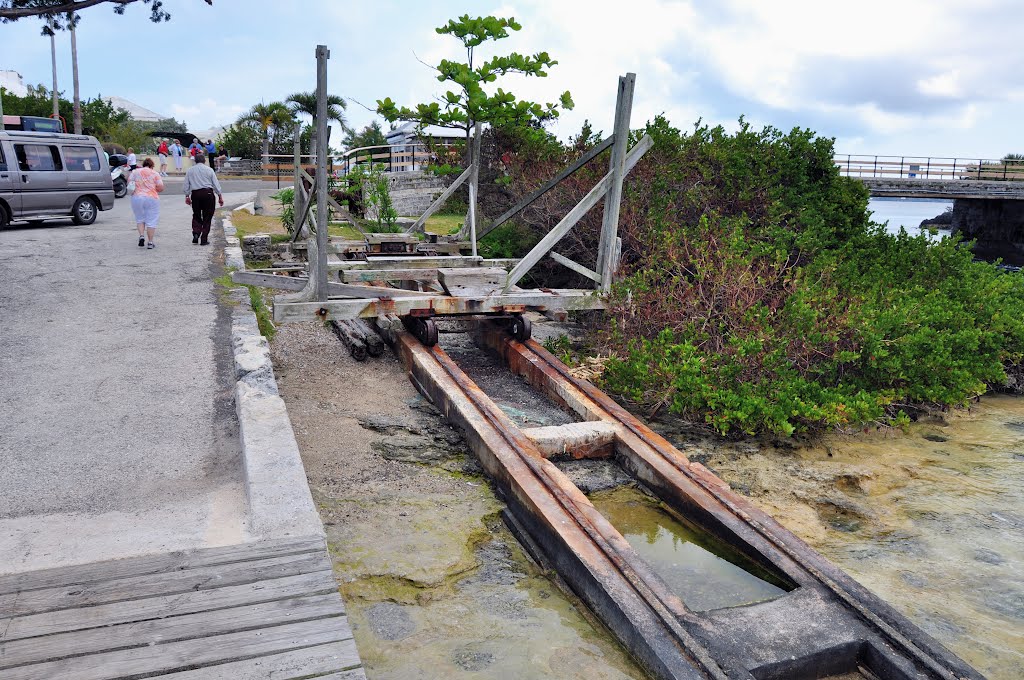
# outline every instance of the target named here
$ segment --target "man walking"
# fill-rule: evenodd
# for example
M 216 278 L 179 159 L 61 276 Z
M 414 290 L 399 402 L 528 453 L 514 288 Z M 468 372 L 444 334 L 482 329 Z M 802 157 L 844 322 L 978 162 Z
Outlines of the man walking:
M 184 184 L 185 201 L 187 205 L 191 205 L 193 214 L 192 225 L 192 244 L 209 245 L 209 234 L 215 208 L 214 194 L 218 198 L 220 207 L 224 205 L 223 194 L 218 180 L 214 171 L 205 164 L 205 156 L 201 153 L 195 153 L 195 164 L 186 172 Z

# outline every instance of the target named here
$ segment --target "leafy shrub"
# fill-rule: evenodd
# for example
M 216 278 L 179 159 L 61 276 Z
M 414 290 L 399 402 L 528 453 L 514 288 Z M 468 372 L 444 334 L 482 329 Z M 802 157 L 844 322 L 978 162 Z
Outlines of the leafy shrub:
M 973 260 L 969 250 L 949 240 L 933 243 L 924 235 L 889 235 L 867 218 L 868 192 L 861 182 L 840 176 L 833 162 L 833 143 L 805 129 L 753 131 L 742 119 L 735 134 L 699 125 L 685 134 L 660 117 L 646 127 L 656 144 L 626 180 L 620 216 L 623 261 L 597 348 L 614 353 L 603 377 L 605 387 L 641 404 L 666 406 L 669 411 L 724 433 L 796 433 L 824 428 L 903 423 L 922 406 L 959 406 L 1005 379 L 1005 369 L 1024 359 L 1024 278 Z M 534 236 L 543 235 L 606 171 L 606 156 L 596 160 L 524 212 L 516 229 Z M 588 129 L 563 157 L 543 155 L 527 160 L 513 155 L 513 185 L 520 194 L 529 191 L 597 139 Z M 595 252 L 601 219 L 599 209 L 586 217 L 557 249 L 579 261 Z M 522 255 L 530 239 L 515 242 L 507 235 L 500 240 L 502 255 Z M 556 286 L 560 270 L 537 268 L 534 273 L 547 285 Z
M 290 232 L 292 231 L 295 223 L 295 196 L 293 188 L 285 188 L 271 196 L 282 204 L 282 213 L 281 218 L 283 226 Z

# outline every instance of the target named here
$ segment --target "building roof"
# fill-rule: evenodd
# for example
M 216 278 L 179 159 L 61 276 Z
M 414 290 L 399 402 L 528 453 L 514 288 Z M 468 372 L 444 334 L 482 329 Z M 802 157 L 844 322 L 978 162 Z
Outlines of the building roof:
M 123 109 L 127 111 L 135 121 L 154 122 L 168 118 L 168 117 L 145 108 L 131 101 L 121 97 L 113 96 L 103 98 L 108 102 L 116 109 Z
M 418 130 L 418 124 L 412 121 L 403 123 L 394 129 L 386 133 L 387 142 L 392 145 L 405 143 L 416 137 L 427 137 L 445 139 L 465 139 L 465 132 L 461 130 L 434 125 L 423 126 L 422 130 Z

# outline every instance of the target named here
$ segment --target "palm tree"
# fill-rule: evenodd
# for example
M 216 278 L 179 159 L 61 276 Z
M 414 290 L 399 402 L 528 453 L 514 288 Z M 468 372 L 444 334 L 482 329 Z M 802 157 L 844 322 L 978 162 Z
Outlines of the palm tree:
M 285 100 L 290 106 L 292 113 L 296 116 L 303 115 L 311 117 L 313 129 L 309 152 L 311 157 L 314 155 L 317 141 L 316 128 L 317 97 L 315 92 L 299 92 L 291 95 Z M 343 133 L 349 130 L 344 114 L 347 104 L 343 98 L 335 95 L 327 95 L 327 114 L 328 122 L 333 120 L 339 123 Z
M 264 166 L 269 162 L 269 128 L 274 127 L 280 127 L 288 123 L 293 118 L 290 110 L 283 102 L 273 102 L 266 104 L 262 102 L 253 106 L 250 111 L 240 117 L 238 122 L 254 122 L 260 126 L 263 138 L 262 153 Z

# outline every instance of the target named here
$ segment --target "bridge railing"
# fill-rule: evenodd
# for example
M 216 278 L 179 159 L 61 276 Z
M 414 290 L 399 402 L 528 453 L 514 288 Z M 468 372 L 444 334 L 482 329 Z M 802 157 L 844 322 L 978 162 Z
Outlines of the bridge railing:
M 975 159 L 932 157 L 851 155 L 835 155 L 834 161 L 843 175 L 862 178 L 935 180 L 979 180 L 1002 181 L 1024 181 L 1024 159 Z

